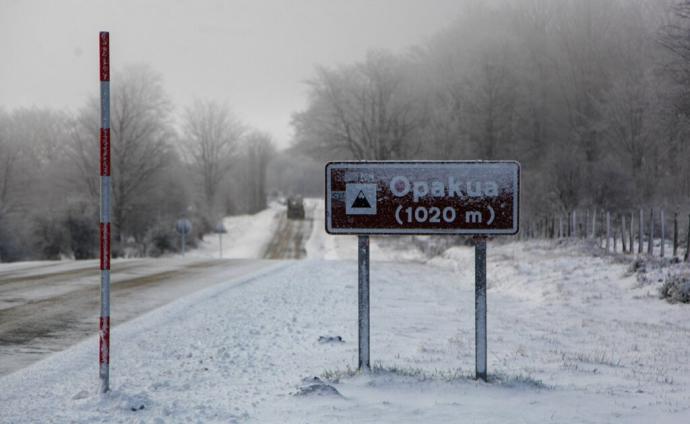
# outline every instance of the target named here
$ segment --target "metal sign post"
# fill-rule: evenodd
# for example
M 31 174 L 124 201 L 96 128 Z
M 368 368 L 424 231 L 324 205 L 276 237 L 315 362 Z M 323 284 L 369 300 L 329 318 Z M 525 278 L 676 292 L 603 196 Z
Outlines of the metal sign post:
M 487 298 L 486 275 L 486 253 L 487 249 L 485 236 L 475 237 L 475 363 L 476 367 L 475 378 L 487 381 Z
M 218 234 L 219 238 L 219 258 L 221 259 L 223 258 L 222 239 L 223 234 L 227 232 L 227 231 L 222 221 L 221 221 L 215 226 L 214 231 Z
M 519 186 L 520 164 L 512 161 L 360 161 L 356 162 L 331 162 L 326 165 L 325 228 L 328 234 L 358 234 L 358 338 L 359 354 L 358 365 L 360 369 L 370 369 L 370 344 L 369 235 L 374 234 L 427 234 L 470 235 L 476 237 L 475 266 L 476 378 L 487 380 L 486 235 L 514 235 L 518 233 L 519 217 Z M 573 213 L 572 227 L 575 234 L 576 217 Z M 559 217 L 559 230 L 562 223 Z
M 176 228 L 177 232 L 181 235 L 181 249 L 183 258 L 185 254 L 186 242 L 186 235 L 190 233 L 192 229 L 192 225 L 189 219 L 184 218 L 178 220 L 176 224 Z
M 370 370 L 370 322 L 369 317 L 370 311 L 369 266 L 370 259 L 369 248 L 369 236 L 361 235 L 358 238 L 358 350 L 359 354 L 358 365 L 359 369 Z
M 100 392 L 105 394 L 109 389 L 109 361 L 110 339 L 110 264 L 111 250 L 110 197 L 111 182 L 110 177 L 111 172 L 110 143 L 110 66 L 109 43 L 109 32 L 101 32 L 99 36 L 100 91 L 101 109 L 100 148 L 100 168 L 101 190 L 99 235 L 100 245 L 101 295 L 101 311 L 99 323 L 99 364 Z

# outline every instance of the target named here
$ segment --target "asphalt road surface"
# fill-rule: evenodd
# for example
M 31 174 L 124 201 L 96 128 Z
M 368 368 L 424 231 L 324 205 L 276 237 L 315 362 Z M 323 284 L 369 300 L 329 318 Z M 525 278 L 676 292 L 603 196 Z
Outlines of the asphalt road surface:
M 39 360 L 51 353 L 59 351 L 87 337 L 97 333 L 100 310 L 100 274 L 97 261 L 83 261 L 33 265 L 29 267 L 0 272 L 0 376 L 5 375 Z M 244 259 L 209 260 L 169 258 L 165 259 L 137 259 L 112 261 L 111 309 L 111 323 L 115 326 L 200 289 L 254 272 L 273 263 L 266 260 Z

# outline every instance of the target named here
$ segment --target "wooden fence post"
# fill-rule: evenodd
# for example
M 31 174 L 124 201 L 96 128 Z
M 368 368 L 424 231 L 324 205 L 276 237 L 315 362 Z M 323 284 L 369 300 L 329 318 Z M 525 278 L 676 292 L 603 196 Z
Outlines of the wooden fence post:
M 664 211 L 662 208 L 660 211 L 660 236 L 661 240 L 660 253 L 660 257 L 664 258 L 665 252 L 665 216 Z
M 612 235 L 613 237 L 613 253 L 617 253 L 617 232 L 616 227 L 614 222 Z
M 630 240 L 629 252 L 630 254 L 634 254 L 634 213 L 631 212 L 630 223 L 630 230 L 629 237 L 630 235 L 629 242 Z
M 654 230 L 654 212 L 653 208 L 650 208 L 650 214 L 649 233 L 648 244 L 647 253 L 649 256 L 653 256 L 654 246 L 653 248 Z
M 611 236 L 611 213 L 608 211 L 606 211 L 606 253 L 609 253 L 609 244 Z
M 690 258 L 690 215 L 689 213 L 688 220 L 688 231 L 686 234 L 686 251 L 684 259 L 687 262 Z
M 674 212 L 673 233 L 673 257 L 677 257 L 678 249 L 678 212 Z
M 626 228 L 625 214 L 621 214 L 621 232 L 622 252 L 623 254 L 627 253 L 626 238 L 625 234 Z
M 642 254 L 643 252 L 643 222 L 644 218 L 643 214 L 643 210 L 641 207 L 639 211 L 638 233 L 638 254 Z
M 572 234 L 573 238 L 577 238 L 577 211 L 576 213 L 573 209 L 573 217 L 572 215 L 573 221 L 571 225 L 572 225 L 573 229 L 571 233 L 571 236 Z

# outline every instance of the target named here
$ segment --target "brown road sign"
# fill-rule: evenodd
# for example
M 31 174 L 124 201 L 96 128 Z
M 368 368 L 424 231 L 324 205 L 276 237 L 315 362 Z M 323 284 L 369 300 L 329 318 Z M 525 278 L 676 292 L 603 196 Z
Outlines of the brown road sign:
M 361 161 L 357 162 L 331 162 L 326 165 L 326 231 L 331 234 L 424 234 L 511 235 L 518 233 L 519 211 L 519 186 L 520 166 L 518 162 L 511 161 Z

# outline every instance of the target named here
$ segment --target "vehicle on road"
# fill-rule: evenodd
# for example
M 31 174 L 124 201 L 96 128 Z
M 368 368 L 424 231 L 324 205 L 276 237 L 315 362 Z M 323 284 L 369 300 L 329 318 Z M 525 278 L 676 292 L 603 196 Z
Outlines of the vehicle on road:
M 289 196 L 287 203 L 287 218 L 293 220 L 301 220 L 305 218 L 304 202 L 302 196 Z

